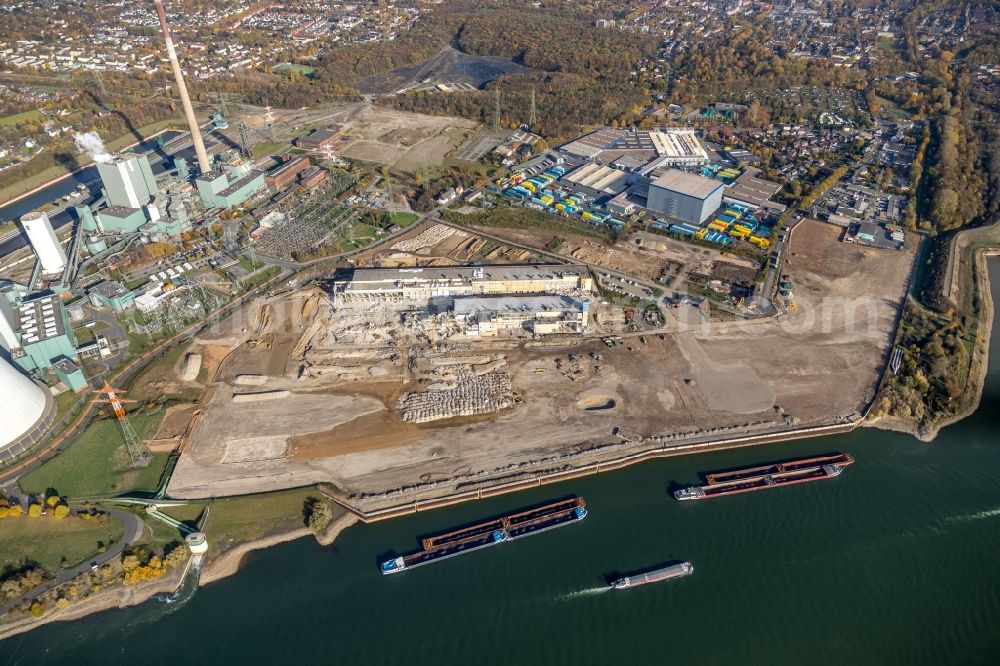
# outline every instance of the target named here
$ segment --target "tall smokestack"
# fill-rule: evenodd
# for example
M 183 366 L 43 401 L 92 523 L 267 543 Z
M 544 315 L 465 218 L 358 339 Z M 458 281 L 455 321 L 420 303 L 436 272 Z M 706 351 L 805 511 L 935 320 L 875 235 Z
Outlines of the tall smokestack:
M 181 99 L 182 104 L 189 127 L 198 162 L 202 173 L 208 173 L 211 167 L 198 124 L 196 120 L 172 39 L 170 35 L 164 8 L 161 0 L 153 0 L 158 15 L 164 38 L 169 59 Z

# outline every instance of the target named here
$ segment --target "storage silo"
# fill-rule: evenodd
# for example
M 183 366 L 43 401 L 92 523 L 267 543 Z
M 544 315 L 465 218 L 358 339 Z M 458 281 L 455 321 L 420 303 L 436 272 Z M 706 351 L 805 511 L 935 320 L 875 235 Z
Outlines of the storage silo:
M 62 246 L 58 240 L 47 215 L 43 212 L 34 211 L 21 216 L 21 223 L 31 245 L 41 264 L 43 273 L 48 274 L 57 274 L 62 272 L 66 266 L 67 258 Z

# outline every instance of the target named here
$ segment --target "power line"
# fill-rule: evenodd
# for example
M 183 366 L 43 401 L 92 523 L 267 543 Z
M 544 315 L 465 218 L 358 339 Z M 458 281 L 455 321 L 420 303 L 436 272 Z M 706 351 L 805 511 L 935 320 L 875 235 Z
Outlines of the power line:
M 499 131 L 500 127 L 500 95 L 499 86 L 494 88 L 494 106 L 493 131 Z

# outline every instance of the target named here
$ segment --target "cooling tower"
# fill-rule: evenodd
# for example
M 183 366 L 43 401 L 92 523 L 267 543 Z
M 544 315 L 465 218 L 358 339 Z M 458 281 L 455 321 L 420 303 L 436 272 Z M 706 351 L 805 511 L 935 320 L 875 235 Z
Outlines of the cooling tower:
M 45 416 L 47 405 L 47 397 L 43 389 L 9 363 L 6 359 L 0 356 L 0 404 L 4 405 L 0 411 L 0 451 L 17 442 L 34 428 Z

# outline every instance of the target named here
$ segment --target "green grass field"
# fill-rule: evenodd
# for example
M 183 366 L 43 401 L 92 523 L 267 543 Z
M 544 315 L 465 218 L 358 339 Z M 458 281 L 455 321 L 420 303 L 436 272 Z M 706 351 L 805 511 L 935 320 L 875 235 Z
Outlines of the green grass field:
M 288 142 L 260 142 L 253 146 L 252 151 L 255 158 L 258 158 L 283 152 L 283 150 L 289 147 Z
M 0 531 L 4 537 L 0 541 L 0 572 L 9 568 L 14 568 L 26 562 L 33 562 L 50 571 L 58 570 L 64 556 L 70 567 L 85 561 L 98 552 L 100 544 L 106 546 L 122 538 L 124 527 L 119 520 L 111 518 L 105 521 L 84 520 L 71 516 L 61 520 L 48 516 L 32 518 L 25 514 L 19 517 L 0 519 Z
M 378 237 L 375 228 L 367 224 L 361 223 L 355 223 L 351 228 L 350 237 L 342 239 L 337 246 L 339 252 L 346 252 L 364 247 L 375 241 Z
M 209 541 L 209 558 L 213 557 L 236 545 L 304 526 L 303 512 L 305 500 L 310 497 L 323 497 L 314 487 L 256 495 L 218 499 L 212 505 L 204 529 Z M 332 517 L 337 518 L 345 512 L 335 504 Z
M 390 215 L 390 220 L 391 222 L 404 228 L 412 225 L 418 219 L 418 215 L 416 213 L 404 212 L 397 212 Z
M 30 110 L 24 112 L 2 117 L 0 117 L 0 127 L 8 127 L 20 123 L 44 119 L 44 114 L 38 110 Z
M 281 272 L 280 268 L 276 266 L 272 266 L 248 277 L 242 281 L 242 285 L 245 290 L 251 290 L 273 278 Z
M 130 470 L 124 450 L 124 439 L 117 423 L 112 419 L 95 420 L 65 451 L 19 479 L 20 488 L 27 493 L 41 493 L 50 488 L 56 489 L 61 496 L 82 497 L 115 495 L 131 491 L 155 491 L 168 459 L 167 453 L 154 454 L 148 467 Z M 164 415 L 164 410 L 151 416 L 139 410 L 128 418 L 140 438 L 154 433 Z
M 282 63 L 273 67 L 272 72 L 280 74 L 290 74 L 293 72 L 300 74 L 307 77 L 311 77 L 315 74 L 316 68 L 298 64 Z

